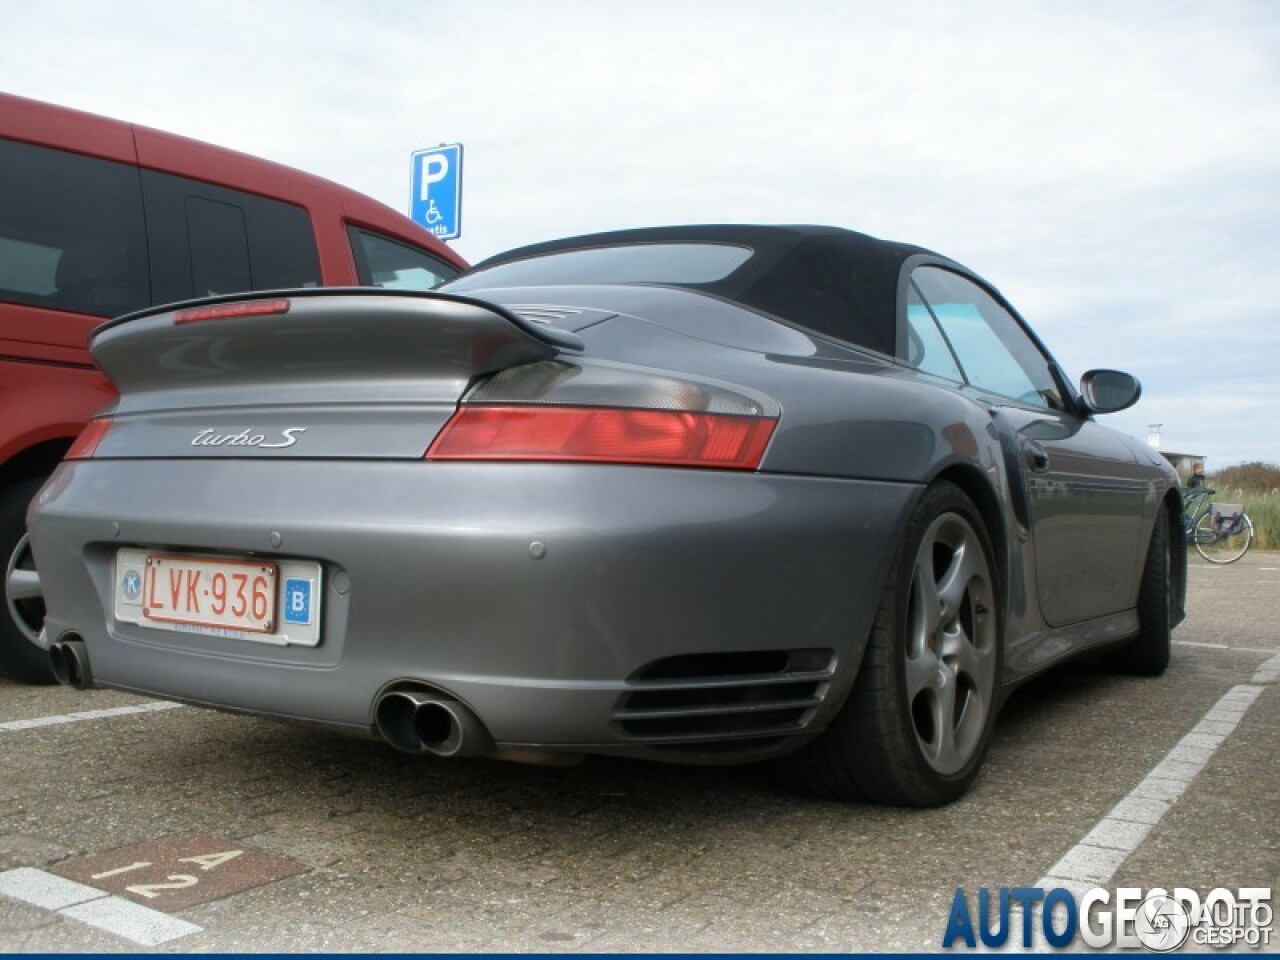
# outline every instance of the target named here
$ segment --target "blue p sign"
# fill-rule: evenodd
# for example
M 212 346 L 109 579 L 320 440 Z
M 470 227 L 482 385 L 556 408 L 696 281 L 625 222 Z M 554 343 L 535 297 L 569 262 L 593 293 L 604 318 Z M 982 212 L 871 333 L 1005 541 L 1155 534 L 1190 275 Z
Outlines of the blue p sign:
M 453 144 L 416 152 L 412 156 L 410 217 L 416 222 L 424 226 L 440 239 L 451 239 L 460 236 L 462 149 L 462 144 Z

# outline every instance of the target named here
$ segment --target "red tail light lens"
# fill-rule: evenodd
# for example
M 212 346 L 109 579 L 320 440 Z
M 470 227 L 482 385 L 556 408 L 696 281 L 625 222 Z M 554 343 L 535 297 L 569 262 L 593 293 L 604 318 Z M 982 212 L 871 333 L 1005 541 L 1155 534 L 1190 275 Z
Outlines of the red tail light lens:
M 98 446 L 109 430 L 111 423 L 110 419 L 105 418 L 90 421 L 75 440 L 63 459 L 71 460 L 90 459 L 95 455 Z
M 551 406 L 468 406 L 459 409 L 427 451 L 427 460 L 575 461 L 752 470 L 757 468 L 776 424 L 772 419 L 734 415 L 654 410 Z
M 290 301 L 286 299 L 273 299 L 193 308 L 181 310 L 176 313 L 173 321 L 175 325 L 237 317 L 273 315 L 287 313 L 290 307 Z

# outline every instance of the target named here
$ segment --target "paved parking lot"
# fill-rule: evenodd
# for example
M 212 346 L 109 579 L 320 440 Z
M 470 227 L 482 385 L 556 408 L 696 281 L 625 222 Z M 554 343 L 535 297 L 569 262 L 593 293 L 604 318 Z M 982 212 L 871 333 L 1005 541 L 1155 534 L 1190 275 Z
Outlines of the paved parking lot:
M 1252 554 L 1229 568 L 1190 560 L 1190 619 L 1175 633 L 1175 663 L 1159 681 L 1117 677 L 1090 663 L 1059 670 L 1022 690 L 1005 709 L 984 773 L 966 799 L 938 811 L 905 811 L 813 801 L 750 771 L 682 769 L 608 759 L 557 770 L 478 761 L 431 761 L 300 727 L 188 708 L 125 710 L 151 702 L 115 692 L 18 687 L 0 680 L 0 951 L 750 951 L 934 950 L 940 947 L 955 890 L 1035 885 L 1041 879 L 1110 887 L 1280 887 L 1280 766 L 1274 761 L 1280 709 L 1280 555 Z

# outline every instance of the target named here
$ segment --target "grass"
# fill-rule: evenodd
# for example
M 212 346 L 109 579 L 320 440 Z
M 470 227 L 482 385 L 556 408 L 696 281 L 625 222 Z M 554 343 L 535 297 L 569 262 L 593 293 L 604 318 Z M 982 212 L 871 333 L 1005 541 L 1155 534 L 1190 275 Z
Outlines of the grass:
M 1264 550 L 1280 550 L 1280 495 L 1246 495 L 1241 499 L 1245 506 L 1245 512 L 1253 523 L 1255 537 L 1254 548 Z
M 1256 461 L 1223 469 L 1208 478 L 1208 485 L 1217 490 L 1215 502 L 1243 503 L 1254 529 L 1254 549 L 1280 551 L 1280 466 Z
M 1216 487 L 1217 491 L 1213 499 L 1216 503 L 1243 503 L 1246 513 L 1252 522 L 1254 530 L 1254 541 L 1251 549 L 1280 551 L 1280 492 L 1273 492 L 1265 494 L 1250 493 L 1235 489 Z

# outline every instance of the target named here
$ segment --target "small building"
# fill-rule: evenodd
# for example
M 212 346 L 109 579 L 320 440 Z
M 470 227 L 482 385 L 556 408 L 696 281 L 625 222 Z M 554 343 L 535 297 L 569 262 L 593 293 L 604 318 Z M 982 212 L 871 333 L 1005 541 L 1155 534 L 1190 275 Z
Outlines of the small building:
M 1202 455 L 1163 450 L 1159 451 L 1164 458 L 1169 461 L 1183 478 L 1189 475 L 1196 463 L 1203 465 L 1207 457 Z
M 1203 455 L 1175 451 L 1164 448 L 1162 441 L 1160 428 L 1163 424 L 1150 424 L 1149 429 L 1148 442 L 1151 447 L 1159 452 L 1175 469 L 1183 479 L 1190 475 L 1194 467 L 1198 463 L 1203 467 L 1207 458 Z

